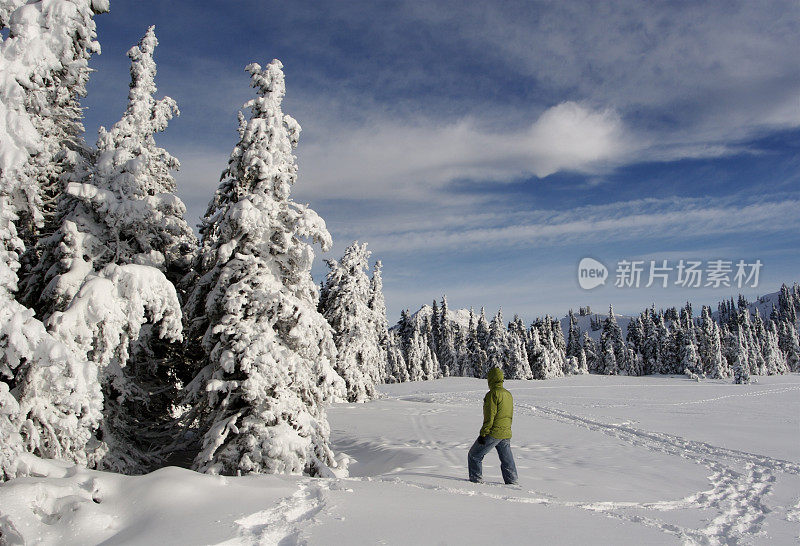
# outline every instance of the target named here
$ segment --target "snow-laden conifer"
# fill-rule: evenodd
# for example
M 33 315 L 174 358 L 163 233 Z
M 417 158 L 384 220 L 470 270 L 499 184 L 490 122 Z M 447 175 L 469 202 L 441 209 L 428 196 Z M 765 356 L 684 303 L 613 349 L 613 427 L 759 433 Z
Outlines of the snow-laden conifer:
M 98 274 L 88 277 L 65 312 L 55 312 L 48 321 L 48 329 L 67 346 L 71 353 L 87 363 L 84 373 L 90 396 L 81 409 L 81 413 L 94 418 L 100 432 L 87 454 L 87 462 L 91 467 L 135 474 L 147 470 L 156 460 L 150 452 L 156 447 L 143 444 L 151 416 L 149 412 L 158 409 L 150 407 L 151 393 L 126 373 L 131 350 L 135 350 L 143 325 L 155 325 L 154 337 L 175 342 L 182 341 L 181 309 L 174 287 L 159 269 L 133 264 L 120 266 L 111 263 Z
M 736 384 L 746 384 L 751 382 L 750 366 L 749 361 L 750 349 L 748 346 L 749 342 L 745 332 L 739 326 L 735 336 L 736 341 L 735 350 L 732 368 L 733 374 L 733 382 Z
M 386 363 L 389 345 L 388 336 L 388 323 L 386 313 L 386 306 L 383 291 L 383 285 L 382 272 L 383 266 L 381 260 L 377 260 L 374 264 L 370 281 L 370 292 L 368 306 L 372 313 L 372 319 L 379 345 L 379 349 L 383 354 L 382 361 Z M 375 378 L 376 383 L 380 383 L 385 381 L 389 372 L 386 367 L 382 367 L 377 370 L 379 374 Z
M 196 267 L 200 273 L 185 307 L 190 323 L 188 342 L 203 347 L 203 366 L 190 386 L 197 407 L 202 409 L 202 445 L 193 466 L 203 472 L 229 474 L 257 472 L 326 475 L 337 465 L 329 445 L 329 427 L 323 403 L 345 397 L 344 383 L 333 369 L 336 353 L 332 329 L 317 309 L 318 290 L 310 275 L 314 253 L 308 238 L 327 250 L 332 242 L 323 220 L 310 208 L 292 201 L 289 194 L 298 174 L 293 150 L 298 141 L 301 126 L 280 108 L 286 90 L 281 62 L 276 59 L 263 68 L 254 62 L 246 67 L 258 96 L 245 104 L 251 117 L 240 125 L 240 139 L 232 153 L 220 185 L 202 222 L 202 243 Z
M 387 382 L 405 382 L 409 381 L 409 371 L 402 347 L 402 341 L 398 339 L 398 335 L 394 330 L 388 331 L 387 344 Z
M 88 62 L 92 55 L 101 51 L 96 38 L 94 15 L 108 11 L 108 0 L 58 0 L 47 2 L 4 2 L 0 18 L 7 19 L 12 42 L 3 56 L 14 66 L 3 68 L 16 73 L 7 75 L 21 85 L 21 94 L 13 98 L 4 93 L 4 102 L 10 99 L 13 112 L 17 98 L 22 98 L 29 122 L 37 135 L 35 150 L 31 148 L 23 174 L 19 179 L 19 189 L 23 190 L 26 205 L 19 209 L 18 230 L 29 252 L 24 262 L 35 265 L 37 258 L 33 247 L 41 234 L 50 232 L 54 227 L 57 201 L 64 188 L 63 176 L 73 169 L 84 170 L 90 153 L 83 139 L 82 111 L 80 101 L 85 95 L 90 72 Z M 5 118 L 9 128 L 18 138 L 24 129 L 13 120 Z M 13 143 L 1 138 L 5 146 L 15 147 L 19 141 Z
M 89 273 L 99 271 L 109 263 L 150 265 L 166 273 L 176 284 L 188 271 L 197 242 L 185 218 L 186 207 L 175 194 L 176 187 L 172 172 L 179 167 L 179 162 L 165 150 L 155 145 L 154 134 L 165 130 L 168 123 L 178 112 L 176 102 L 168 96 L 156 101 L 154 49 L 157 45 L 154 27 L 150 27 L 138 45 L 129 50 L 131 81 L 126 112 L 110 130 L 100 127 L 94 164 L 84 182 L 72 182 L 67 185 L 60 226 L 54 234 L 42 242 L 41 260 L 26 284 L 25 290 L 31 294 L 40 294 L 39 308 L 44 318 L 66 306 Z
M 623 340 L 621 331 L 613 311 L 613 307 L 609 306 L 609 314 L 603 322 L 603 326 L 600 341 L 599 353 L 600 365 L 600 373 L 607 375 L 617 375 L 622 370 L 626 370 L 628 356 L 627 349 Z
M 504 376 L 509 379 L 532 379 L 532 373 L 530 367 L 525 340 L 523 336 L 525 331 L 523 325 L 522 330 L 522 335 L 517 328 L 511 329 L 507 332 L 507 338 L 506 353 L 504 365 Z
M 458 359 L 456 347 L 456 339 L 455 324 L 450 318 L 450 313 L 446 295 L 442 297 L 441 310 L 441 314 L 439 318 L 439 327 L 438 329 L 440 338 L 438 344 L 438 357 L 442 376 L 445 377 L 461 375 L 461 371 L 458 364 Z
M 800 342 L 797 330 L 793 323 L 788 320 L 782 319 L 778 325 L 779 347 L 786 356 L 787 366 L 790 372 L 800 372 Z
M 700 359 L 702 363 L 704 375 L 709 378 L 718 379 L 729 376 L 729 371 L 728 364 L 723 356 L 722 349 L 722 343 L 719 326 L 712 318 L 709 306 L 703 306 L 701 313 L 701 322 L 698 331 L 698 347 Z
M 62 145 L 65 150 L 69 142 L 58 143 L 58 131 L 77 129 L 76 118 L 58 118 L 64 113 L 62 99 L 69 103 L 80 95 L 88 70 L 86 62 L 90 54 L 99 51 L 92 15 L 108 10 L 108 2 L 101 0 L 55 0 L 47 2 L 4 2 L 0 11 L 0 25 L 9 28 L 8 37 L 0 43 L 0 108 L 4 114 L 0 127 L 0 302 L 0 376 L 14 386 L 12 402 L 7 384 L 1 382 L 3 437 L 0 448 L 4 477 L 14 477 L 16 455 L 24 449 L 44 457 L 59 458 L 86 464 L 85 448 L 97 426 L 97 416 L 86 410 L 93 388 L 87 381 L 87 363 L 80 361 L 34 317 L 33 311 L 15 302 L 13 292 L 17 290 L 20 254 L 25 249 L 20 234 L 30 242 L 45 224 L 42 183 L 55 173 L 53 151 Z
M 579 358 L 581 348 L 581 330 L 577 323 L 577 320 L 571 308 L 568 313 L 568 333 L 566 347 L 566 357 L 572 357 Z
M 10 479 L 16 476 L 17 463 L 19 456 L 22 452 L 22 440 L 16 423 L 19 413 L 19 406 L 15 398 L 11 395 L 7 384 L 0 381 L 0 447 L 0 482 Z
M 598 350 L 597 345 L 588 332 L 583 332 L 581 345 L 583 349 L 586 361 L 587 369 L 588 373 L 599 373 L 600 360 L 598 356 Z
M 765 370 L 767 375 L 776 375 L 788 373 L 789 369 L 787 363 L 786 355 L 780 350 L 779 343 L 779 336 L 775 322 L 770 321 L 764 332 L 764 338 L 762 344 L 762 353 L 765 364 Z
M 427 379 L 433 379 L 427 374 L 431 373 L 431 355 L 430 348 L 424 336 L 420 335 L 420 330 L 416 328 L 412 331 L 412 335 L 408 342 L 406 354 L 406 361 L 409 381 L 421 381 Z
M 329 272 L 320 298 L 319 309 L 333 329 L 337 353 L 335 370 L 344 379 L 347 390 L 347 401 L 352 402 L 365 402 L 375 396 L 375 385 L 381 380 L 386 363 L 386 355 L 381 346 L 379 335 L 378 318 L 370 306 L 372 291 L 370 279 L 367 275 L 368 261 L 371 254 L 366 243 L 361 244 L 356 241 L 347 247 L 340 261 L 328 260 Z
M 504 369 L 508 347 L 507 331 L 503 320 L 502 309 L 499 309 L 497 313 L 493 318 L 490 324 L 489 328 L 487 350 L 487 363 L 486 367 L 487 371 L 493 368 L 497 368 Z

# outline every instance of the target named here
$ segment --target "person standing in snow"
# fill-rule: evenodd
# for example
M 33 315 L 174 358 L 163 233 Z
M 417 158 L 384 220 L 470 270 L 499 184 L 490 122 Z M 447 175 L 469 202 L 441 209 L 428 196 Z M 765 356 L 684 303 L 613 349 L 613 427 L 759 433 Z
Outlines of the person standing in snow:
M 503 387 L 503 373 L 501 369 L 495 367 L 490 370 L 487 377 L 490 390 L 485 396 L 483 408 L 484 420 L 479 436 L 470 449 L 468 455 L 468 461 L 469 481 L 476 483 L 482 483 L 482 461 L 484 457 L 492 448 L 496 448 L 500 459 L 502 476 L 506 484 L 517 484 L 518 476 L 510 446 L 510 440 L 512 436 L 511 427 L 513 416 L 513 398 L 510 392 Z

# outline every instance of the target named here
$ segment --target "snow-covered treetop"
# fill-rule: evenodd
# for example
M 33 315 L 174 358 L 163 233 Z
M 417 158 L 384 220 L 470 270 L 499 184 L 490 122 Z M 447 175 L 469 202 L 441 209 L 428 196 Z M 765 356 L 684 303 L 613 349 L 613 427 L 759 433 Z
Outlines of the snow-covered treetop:
M 25 3 L 15 0 L 10 2 L 4 1 L 0 17 L 9 28 L 9 37 L 0 44 L 0 94 L 3 98 L 0 114 L 6 123 L 0 125 L 0 177 L 4 191 L 12 191 L 16 188 L 19 171 L 29 158 L 41 145 L 40 136 L 34 127 L 26 108 L 27 91 L 45 86 L 51 80 L 55 72 L 64 72 L 77 78 L 83 78 L 84 69 L 91 54 L 100 52 L 100 46 L 96 39 L 96 29 L 92 15 L 108 11 L 108 0 L 54 0 Z M 78 63 L 73 59 L 76 51 L 80 54 Z
M 97 145 L 101 153 L 98 162 L 98 171 L 107 175 L 119 165 L 128 162 L 124 170 L 133 176 L 118 176 L 116 182 L 123 195 L 141 197 L 163 193 L 175 193 L 175 182 L 170 172 L 180 167 L 178 160 L 156 145 L 152 134 L 166 130 L 169 120 L 180 114 L 176 103 L 170 96 L 155 101 L 154 94 L 158 91 L 155 84 L 156 66 L 153 57 L 154 50 L 158 43 L 154 31 L 155 27 L 151 25 L 139 43 L 128 51 L 128 56 L 131 60 L 131 81 L 127 108 L 122 118 L 108 132 L 104 127 L 100 127 Z M 130 161 L 140 157 L 142 161 Z
M 297 176 L 297 169 L 292 151 L 298 142 L 301 129 L 299 123 L 290 116 L 282 114 L 281 106 L 285 91 L 285 81 L 281 62 L 275 58 L 264 70 L 258 63 L 250 63 L 245 70 L 251 74 L 251 86 L 255 88 L 258 95 L 243 106 L 251 110 L 252 118 L 244 130 L 243 141 L 268 141 L 268 146 L 250 146 L 245 150 L 240 162 L 253 172 L 255 179 L 268 185 L 261 191 L 268 191 L 278 200 L 286 200 Z M 287 131 L 272 135 L 265 131 L 268 127 L 284 125 Z M 276 167 L 281 170 L 275 172 Z
M 222 182 L 208 208 L 201 228 L 203 246 L 201 270 L 207 271 L 213 267 L 213 262 L 224 263 L 236 252 L 263 255 L 268 252 L 275 256 L 286 255 L 299 266 L 287 270 L 310 272 L 314 252 L 309 245 L 301 244 L 297 237 L 308 238 L 319 244 L 324 252 L 330 248 L 332 241 L 323 219 L 310 208 L 290 201 L 290 190 L 297 177 L 297 167 L 293 149 L 297 145 L 301 127 L 291 116 L 282 113 L 281 104 L 285 91 L 284 77 L 280 60 L 272 60 L 263 71 L 259 64 L 253 63 L 245 68 L 251 75 L 251 86 L 255 88 L 258 96 L 243 105 L 251 111 L 250 119 L 239 116 L 239 141 L 232 152 L 227 167 L 222 174 Z M 269 242 L 270 250 L 263 248 L 265 242 Z

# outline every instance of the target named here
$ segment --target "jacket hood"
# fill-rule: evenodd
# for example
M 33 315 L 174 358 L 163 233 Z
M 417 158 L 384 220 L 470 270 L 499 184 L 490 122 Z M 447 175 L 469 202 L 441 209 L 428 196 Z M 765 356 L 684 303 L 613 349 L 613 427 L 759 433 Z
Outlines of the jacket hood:
M 502 369 L 496 367 L 491 369 L 488 373 L 487 378 L 490 389 L 502 385 L 504 378 L 503 374 Z

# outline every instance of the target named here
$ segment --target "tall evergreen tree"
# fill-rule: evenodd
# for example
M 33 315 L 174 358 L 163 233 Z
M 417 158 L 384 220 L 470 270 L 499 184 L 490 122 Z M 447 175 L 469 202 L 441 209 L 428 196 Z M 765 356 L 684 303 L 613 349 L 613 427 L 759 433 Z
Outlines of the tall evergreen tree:
M 506 354 L 503 368 L 505 377 L 509 379 L 532 379 L 532 374 L 529 363 L 526 347 L 524 325 L 516 324 L 516 319 L 507 332 L 507 337 Z
M 644 346 L 645 338 L 644 323 L 641 316 L 639 316 L 629 322 L 627 329 L 626 342 L 629 349 L 633 353 L 633 358 L 629 359 L 629 366 L 625 371 L 626 375 L 644 375 L 644 352 L 645 354 Z
M 87 59 L 98 50 L 93 15 L 108 10 L 108 3 L 100 0 L 62 0 L 46 2 L 6 2 L 0 8 L 0 19 L 10 32 L 0 43 L 0 92 L 2 97 L 4 122 L 0 124 L 0 245 L 0 344 L 4 349 L 0 357 L 0 376 L 14 386 L 13 401 L 8 384 L 0 380 L 0 427 L 4 428 L 0 451 L 1 474 L 8 478 L 17 474 L 16 455 L 23 449 L 44 457 L 70 460 L 86 464 L 85 449 L 102 419 L 95 410 L 98 391 L 91 364 L 77 359 L 61 341 L 50 334 L 32 312 L 14 300 L 24 238 L 30 244 L 45 224 L 44 190 L 41 184 L 52 179 L 53 154 L 67 148 L 67 142 L 57 143 L 63 130 L 77 127 L 64 116 L 64 104 L 81 93 L 80 87 L 88 73 Z
M 109 131 L 100 127 L 95 162 L 83 183 L 74 182 L 67 185 L 67 195 L 62 202 L 60 224 L 53 235 L 42 240 L 39 248 L 40 260 L 25 283 L 25 292 L 40 299 L 31 302 L 45 318 L 57 310 L 63 310 L 75 294 L 86 276 L 110 263 L 133 263 L 153 266 L 161 270 L 176 284 L 188 272 L 197 242 L 185 218 L 186 207 L 175 194 L 176 186 L 171 172 L 179 168 L 179 162 L 165 150 L 155 145 L 154 134 L 165 130 L 168 123 L 178 111 L 175 101 L 168 97 L 154 100 L 156 67 L 153 56 L 157 42 L 154 27 L 150 27 L 138 45 L 129 50 L 131 81 L 127 108 L 121 119 Z
M 488 356 L 480 342 L 478 334 L 478 326 L 480 319 L 475 316 L 474 310 L 470 307 L 470 317 L 466 345 L 466 350 L 468 357 L 468 366 L 465 366 L 465 376 L 478 378 L 485 377 Z M 485 316 L 482 315 L 484 320 L 485 322 Z
M 622 370 L 626 369 L 628 356 L 627 349 L 623 340 L 621 331 L 613 312 L 613 307 L 609 306 L 609 316 L 604 320 L 599 349 L 600 369 L 600 373 L 607 375 L 617 375 Z
M 785 354 L 780 350 L 779 343 L 779 337 L 777 328 L 774 322 L 770 321 L 763 334 L 762 353 L 764 361 L 766 375 L 775 375 L 784 374 L 789 371 Z
M 387 341 L 387 381 L 394 383 L 406 382 L 409 381 L 409 371 L 404 354 L 401 343 L 396 332 L 392 330 L 388 332 Z
M 569 322 L 566 349 L 566 357 L 572 357 L 579 358 L 582 347 L 581 346 L 581 332 L 577 322 L 577 320 L 571 308 L 568 313 L 568 320 Z
M 745 384 L 750 383 L 751 379 L 749 359 L 750 350 L 748 346 L 748 340 L 745 333 L 740 326 L 735 336 L 736 340 L 735 350 L 732 368 L 733 368 L 733 376 L 735 384 Z
M 435 299 L 432 301 L 431 312 L 431 333 L 429 341 L 429 344 L 433 353 L 440 357 L 439 348 L 441 340 L 441 323 L 442 325 L 441 314 L 437 301 Z
M 433 379 L 432 375 L 432 357 L 428 343 L 423 335 L 420 335 L 420 328 L 415 328 L 412 332 L 412 336 L 409 341 L 406 355 L 406 359 L 409 381 L 420 381 L 428 379 Z
M 454 330 L 454 324 L 449 317 L 449 309 L 446 296 L 442 296 L 442 301 L 438 327 L 439 336 L 438 349 L 439 360 L 442 376 L 447 377 L 454 375 L 461 375 L 458 365 L 458 359 L 456 349 L 456 334 Z
M 369 304 L 371 297 L 370 279 L 367 275 L 368 261 L 371 254 L 366 243 L 362 245 L 355 241 L 345 251 L 340 261 L 327 260 L 330 271 L 320 298 L 319 309 L 333 329 L 337 353 L 335 370 L 345 380 L 348 402 L 365 402 L 375 396 L 375 386 L 381 379 L 387 356 L 381 347 L 375 315 Z
M 701 314 L 701 322 L 699 332 L 699 347 L 698 347 L 703 368 L 704 375 L 709 378 L 718 379 L 729 376 L 728 364 L 723 356 L 720 330 L 716 322 L 712 319 L 709 307 L 703 306 Z
M 185 307 L 190 323 L 188 343 L 200 343 L 204 354 L 202 367 L 190 386 L 201 421 L 202 446 L 193 466 L 202 472 L 228 474 L 257 472 L 274 473 L 280 472 L 325 475 L 337 464 L 329 445 L 329 427 L 323 403 L 345 397 L 344 382 L 332 368 L 337 358 L 332 329 L 316 308 L 319 294 L 310 274 L 314 253 L 307 237 L 327 250 L 332 242 L 323 220 L 312 210 L 291 200 L 289 194 L 298 174 L 293 150 L 299 140 L 300 124 L 280 110 L 286 87 L 281 62 L 275 59 L 264 68 L 254 63 L 246 67 L 258 96 L 245 104 L 252 114 L 246 123 L 240 123 L 240 137 L 201 225 L 202 244 L 196 265 L 199 275 Z
M 86 86 L 91 72 L 88 63 L 92 55 L 100 52 L 100 46 L 97 42 L 93 15 L 108 12 L 108 1 L 63 0 L 56 2 L 31 2 L 31 7 L 22 6 L 23 2 L 11 2 L 4 10 L 17 12 L 17 18 L 11 24 L 10 35 L 26 42 L 24 48 L 37 52 L 31 41 L 42 36 L 37 29 L 24 28 L 28 22 L 39 20 L 49 36 L 46 45 L 53 56 L 43 62 L 30 61 L 30 71 L 23 82 L 25 106 L 32 124 L 40 139 L 39 146 L 29 158 L 25 177 L 22 182 L 28 207 L 21 208 L 17 223 L 20 235 L 28 251 L 24 258 L 25 267 L 21 276 L 26 277 L 27 266 L 37 264 L 36 242 L 39 238 L 55 229 L 58 199 L 65 189 L 65 180 L 72 171 L 84 171 L 91 160 L 91 151 L 84 141 L 83 112 L 80 101 L 86 94 Z
M 476 336 L 478 347 L 481 349 L 478 359 L 476 363 L 476 377 L 485 378 L 490 368 L 488 351 L 490 338 L 490 327 L 487 321 L 484 306 L 481 309 L 476 328 Z M 478 370 L 478 365 L 481 368 Z
M 127 110 L 110 131 L 100 128 L 95 162 L 85 183 L 68 183 L 67 190 L 71 197 L 63 200 L 61 224 L 53 236 L 43 240 L 41 260 L 30 276 L 26 288 L 29 294 L 43 294 L 37 303 L 43 317 L 65 308 L 89 277 L 100 272 L 109 264 L 136 264 L 156 267 L 175 284 L 187 273 L 196 244 L 194 234 L 184 218 L 185 206 L 175 194 L 176 188 L 171 172 L 179 166 L 177 160 L 155 143 L 154 134 L 163 131 L 172 117 L 178 113 L 176 104 L 170 97 L 154 100 L 156 67 L 152 56 L 158 41 L 151 26 L 138 44 L 129 50 L 131 80 Z M 129 362 L 114 362 L 103 368 L 104 414 L 104 441 L 129 454 L 112 453 L 104 459 L 119 458 L 109 467 L 121 471 L 145 470 L 145 462 L 133 463 L 168 437 L 169 413 L 177 395 L 183 369 L 180 345 L 167 342 L 160 334 L 162 327 L 151 322 L 138 329 L 139 339 L 131 339 Z M 47 282 L 43 291 L 37 290 Z
M 385 362 L 388 351 L 388 324 L 386 314 L 385 298 L 383 292 L 382 267 L 382 262 L 379 260 L 374 263 L 372 274 L 370 281 L 370 292 L 368 306 L 372 313 L 372 319 L 379 345 L 379 349 L 384 355 L 383 359 Z M 387 379 L 388 370 L 384 369 L 375 379 L 377 383 L 383 382 Z
M 797 330 L 794 324 L 787 320 L 781 320 L 778 325 L 779 344 L 779 348 L 783 351 L 786 356 L 787 366 L 790 372 L 800 372 L 800 342 Z
M 500 309 L 492 320 L 489 329 L 487 356 L 487 371 L 492 368 L 497 368 L 504 369 L 505 365 L 505 360 L 508 349 L 507 331 L 504 322 L 502 314 L 502 309 Z
M 600 368 L 600 358 L 599 358 L 597 345 L 591 337 L 588 332 L 583 332 L 582 337 L 582 348 L 584 352 L 588 373 L 601 373 Z

